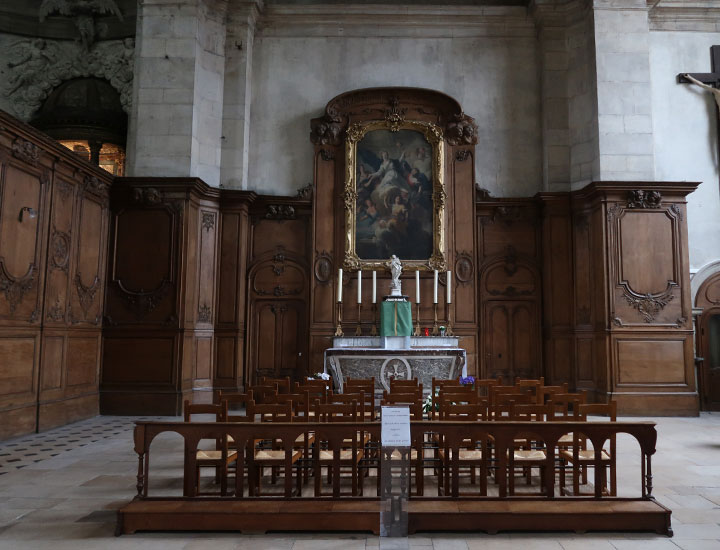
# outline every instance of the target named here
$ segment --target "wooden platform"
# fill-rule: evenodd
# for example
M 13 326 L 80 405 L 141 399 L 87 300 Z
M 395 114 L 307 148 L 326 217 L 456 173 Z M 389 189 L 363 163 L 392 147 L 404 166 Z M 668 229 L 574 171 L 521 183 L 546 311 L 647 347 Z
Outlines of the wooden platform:
M 654 500 L 622 499 L 510 499 L 506 500 L 486 499 L 438 500 L 422 498 L 409 501 L 409 532 L 426 531 L 486 531 L 492 533 L 500 531 L 648 531 L 672 536 L 670 519 L 671 511 Z M 157 499 L 135 500 L 119 510 L 117 534 L 127 534 L 139 531 L 236 531 L 261 534 L 267 531 L 369 531 L 379 535 L 380 503 L 377 499 L 310 499 L 302 501 L 280 501 L 275 499 L 232 500 L 202 499 Z

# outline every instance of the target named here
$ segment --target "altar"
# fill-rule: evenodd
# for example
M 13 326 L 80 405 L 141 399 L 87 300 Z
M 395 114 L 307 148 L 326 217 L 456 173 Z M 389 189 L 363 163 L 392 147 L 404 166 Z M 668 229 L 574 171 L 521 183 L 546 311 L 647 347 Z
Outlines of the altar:
M 425 395 L 430 394 L 433 377 L 437 379 L 453 379 L 467 375 L 466 366 L 466 351 L 458 346 L 459 338 L 454 336 L 434 337 L 382 337 L 363 336 L 359 337 L 334 337 L 332 348 L 326 349 L 324 359 L 324 371 L 332 376 L 334 390 L 342 393 L 344 383 L 347 378 L 375 378 L 375 398 L 382 398 L 382 391 L 390 389 L 390 380 L 394 378 L 404 380 L 418 378 Z

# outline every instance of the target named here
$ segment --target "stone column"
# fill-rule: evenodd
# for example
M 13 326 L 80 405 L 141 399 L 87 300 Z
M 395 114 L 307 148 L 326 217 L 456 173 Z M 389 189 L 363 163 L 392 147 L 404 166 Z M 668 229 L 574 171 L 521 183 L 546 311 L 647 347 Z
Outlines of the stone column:
M 651 97 L 648 8 L 646 0 L 594 0 L 593 5 L 596 62 L 599 147 L 599 164 L 597 172 L 592 176 L 597 180 L 610 181 L 614 180 L 641 181 L 654 179 L 654 168 L 653 127 L 651 109 Z
M 131 131 L 128 142 L 128 176 L 196 176 L 215 186 L 219 185 L 224 65 L 224 20 L 227 0 L 179 0 L 170 4 L 165 0 L 144 0 L 139 6 L 137 21 L 135 76 Z
M 220 181 L 223 187 L 241 189 L 246 188 L 247 184 L 250 118 L 252 59 L 255 25 L 259 13 L 263 7 L 263 0 L 252 0 L 244 2 L 234 2 L 229 6 L 225 50 L 224 98 L 222 132 L 222 150 L 220 176 Z

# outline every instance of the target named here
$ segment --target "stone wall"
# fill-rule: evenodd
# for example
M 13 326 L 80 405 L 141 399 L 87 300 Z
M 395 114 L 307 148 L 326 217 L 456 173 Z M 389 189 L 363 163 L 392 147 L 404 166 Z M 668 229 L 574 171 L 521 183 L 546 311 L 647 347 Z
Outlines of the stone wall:
M 523 9 L 503 9 L 491 14 L 476 8 L 455 8 L 448 10 L 413 8 L 423 26 L 405 24 L 397 8 L 366 7 L 362 13 L 336 13 L 306 20 L 308 8 L 301 13 L 287 9 L 271 8 L 266 15 L 267 23 L 256 32 L 254 46 L 248 187 L 262 193 L 288 194 L 312 180 L 312 146 L 308 138 L 310 118 L 321 115 L 326 101 L 340 93 L 354 89 L 381 86 L 410 86 L 439 90 L 455 98 L 478 123 L 475 175 L 479 185 L 500 196 L 529 196 L 542 189 L 542 175 L 537 41 L 532 21 Z
M 702 182 L 698 189 L 688 197 L 688 220 L 691 270 L 697 270 L 720 257 L 720 208 L 718 160 L 717 108 L 711 94 L 695 86 L 677 83 L 677 74 L 687 72 L 711 72 L 710 46 L 720 44 L 720 32 L 709 33 L 699 32 L 651 32 L 650 51 L 652 86 L 652 95 L 647 104 L 651 105 L 654 126 L 655 172 L 657 180 L 681 180 Z

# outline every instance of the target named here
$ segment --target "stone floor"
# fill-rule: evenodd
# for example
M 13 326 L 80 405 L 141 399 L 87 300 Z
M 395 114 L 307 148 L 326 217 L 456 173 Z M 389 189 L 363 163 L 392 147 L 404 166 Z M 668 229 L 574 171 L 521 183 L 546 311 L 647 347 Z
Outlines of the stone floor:
M 653 418 L 658 424 L 658 451 L 653 460 L 655 496 L 673 511 L 672 519 L 675 536 L 671 538 L 647 534 L 611 533 L 577 535 L 573 533 L 502 533 L 497 535 L 424 533 L 404 539 L 386 539 L 359 533 L 339 535 L 324 533 L 286 533 L 261 536 L 246 536 L 234 533 L 151 533 L 114 537 L 115 510 L 133 497 L 137 462 L 131 439 L 133 417 L 99 417 L 47 432 L 0 443 L 0 549 L 50 549 L 55 550 L 93 548 L 182 549 L 235 549 L 350 550 L 370 548 L 389 549 L 423 548 L 441 550 L 509 549 L 600 550 L 691 550 L 720 549 L 720 413 L 704 413 L 698 418 Z M 618 442 L 618 463 L 627 465 L 618 471 L 621 494 L 639 493 L 639 452 L 633 440 L 620 438 Z M 160 445 L 171 451 L 179 446 L 177 441 L 165 441 Z

